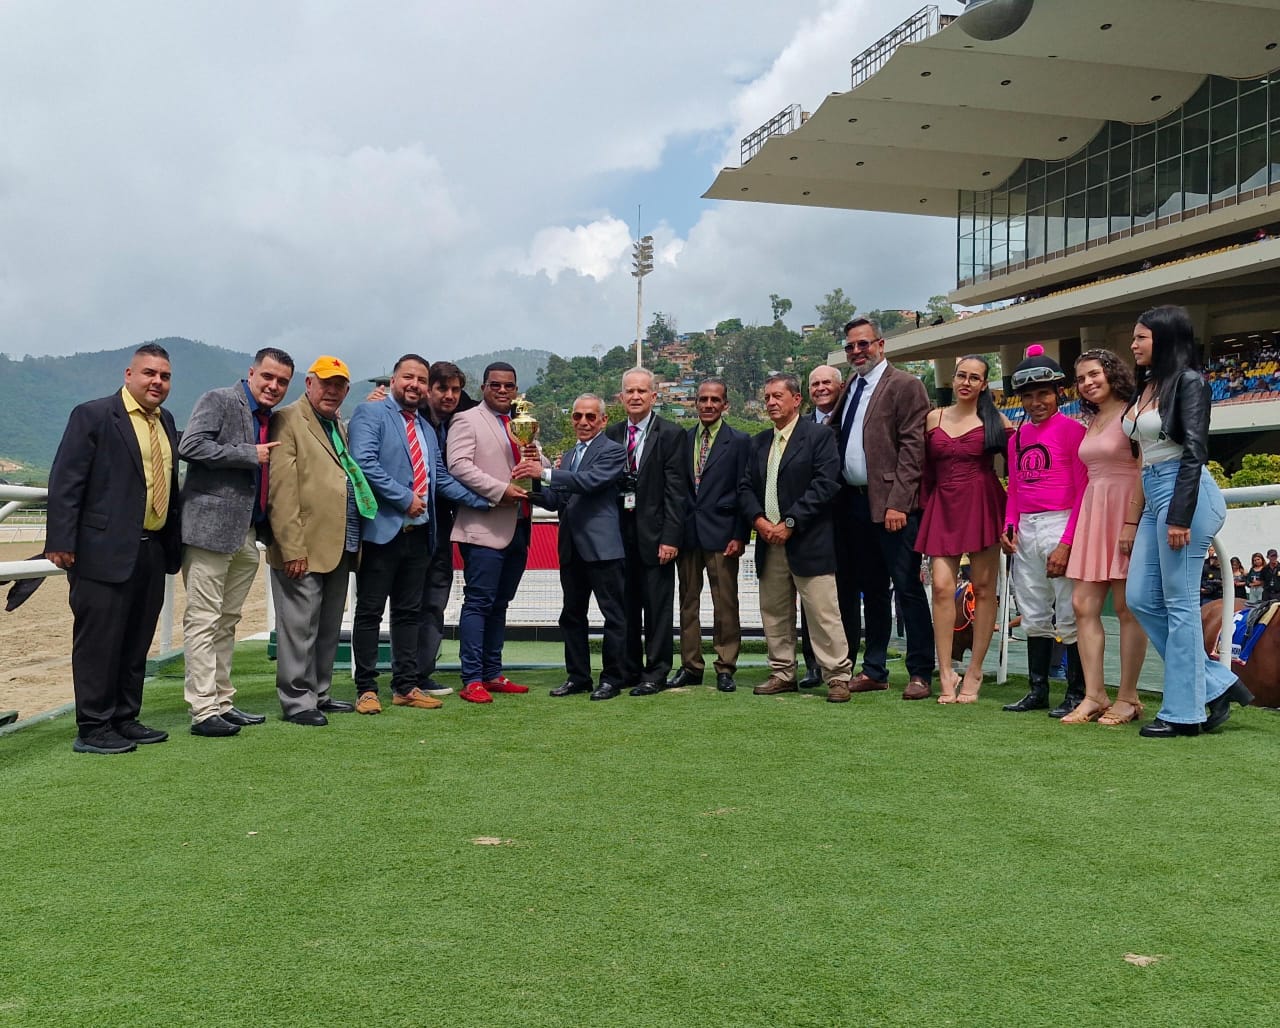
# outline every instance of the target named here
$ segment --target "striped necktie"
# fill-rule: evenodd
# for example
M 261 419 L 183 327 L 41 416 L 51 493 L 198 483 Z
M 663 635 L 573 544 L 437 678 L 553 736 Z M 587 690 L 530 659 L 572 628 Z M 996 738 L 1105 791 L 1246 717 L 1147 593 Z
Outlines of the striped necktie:
M 165 462 L 158 428 L 159 410 L 144 415 L 148 423 L 149 437 L 150 461 L 152 476 L 152 499 L 151 506 L 154 513 L 161 518 L 166 517 L 169 501 L 169 481 L 165 471 Z
M 416 495 L 425 497 L 428 486 L 428 479 L 422 452 L 415 426 L 416 412 L 403 410 L 401 411 L 406 423 L 407 440 L 413 473 L 413 491 Z

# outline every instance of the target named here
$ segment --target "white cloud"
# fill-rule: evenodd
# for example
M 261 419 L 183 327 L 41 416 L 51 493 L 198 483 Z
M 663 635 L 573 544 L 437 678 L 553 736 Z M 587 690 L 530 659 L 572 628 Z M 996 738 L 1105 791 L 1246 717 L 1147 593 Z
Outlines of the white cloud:
M 303 360 L 325 351 L 378 365 L 411 348 L 458 356 L 514 342 L 575 354 L 629 340 L 634 330 L 634 281 L 628 273 L 631 205 L 642 199 L 655 236 L 655 272 L 645 283 L 646 311 L 664 309 L 692 329 L 729 315 L 765 319 L 769 291 L 792 296 L 798 320 L 835 284 L 873 305 L 941 290 L 951 272 L 952 228 L 921 219 L 893 219 L 746 204 L 707 204 L 693 226 L 675 231 L 663 197 L 689 202 L 708 186 L 716 167 L 672 180 L 661 165 L 673 140 L 706 140 L 708 154 L 796 99 L 811 110 L 828 90 L 844 88 L 849 58 L 916 7 L 916 0 L 803 0 L 791 6 L 748 0 L 731 6 L 660 0 L 638 7 L 569 0 L 521 6 L 489 0 L 389 0 L 373 8 L 356 2 L 159 0 L 97 6 L 48 0 L 0 4 L 0 92 L 5 98 L 5 131 L 0 137 L 0 350 L 63 354 L 176 333 L 247 351 L 273 341 Z M 629 177 L 647 172 L 644 196 L 618 198 Z
M 514 270 L 527 275 L 535 275 L 541 272 L 554 284 L 562 271 L 569 271 L 601 281 L 621 267 L 631 247 L 631 232 L 625 223 L 613 217 L 607 217 L 584 226 L 543 228 L 535 234 L 527 255 Z

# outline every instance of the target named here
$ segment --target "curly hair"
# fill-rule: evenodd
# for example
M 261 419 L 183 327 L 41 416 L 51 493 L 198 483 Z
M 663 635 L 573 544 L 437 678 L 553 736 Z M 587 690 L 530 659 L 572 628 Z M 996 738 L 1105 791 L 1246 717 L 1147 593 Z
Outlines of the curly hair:
M 1114 396 L 1126 404 L 1133 396 L 1136 390 L 1134 373 L 1126 363 L 1114 352 L 1104 349 L 1092 349 L 1083 352 L 1076 360 L 1074 367 L 1078 370 L 1080 364 L 1085 361 L 1095 361 L 1099 363 Z M 1091 416 L 1099 413 L 1099 407 L 1081 396 L 1080 401 L 1081 408 Z

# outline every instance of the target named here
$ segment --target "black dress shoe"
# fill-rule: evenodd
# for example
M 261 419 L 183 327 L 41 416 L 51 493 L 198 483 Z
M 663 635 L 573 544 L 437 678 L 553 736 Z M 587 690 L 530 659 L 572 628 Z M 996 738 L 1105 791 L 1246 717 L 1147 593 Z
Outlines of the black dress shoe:
M 1056 707 L 1049 711 L 1048 716 L 1055 719 L 1060 719 L 1073 712 L 1078 705 L 1083 701 L 1083 694 L 1079 694 L 1069 691 L 1064 694 L 1062 702 Z
M 226 719 L 222 716 L 215 715 L 202 721 L 192 724 L 190 731 L 193 735 L 205 737 L 227 737 L 235 735 L 241 730 L 241 726 Z
M 1203 726 L 1203 732 L 1213 731 L 1227 721 L 1230 715 L 1230 705 L 1233 701 L 1242 706 L 1247 706 L 1253 701 L 1254 697 L 1250 690 L 1237 679 L 1224 693 L 1207 704 L 1208 716 Z
M 1171 738 L 1179 736 L 1195 736 L 1201 734 L 1201 724 L 1186 724 L 1167 722 L 1157 717 L 1140 729 L 1139 735 L 1148 738 Z
M 650 696 L 658 694 L 664 687 L 652 682 L 642 682 L 631 689 L 629 693 L 632 697 Z
M 328 724 L 328 718 L 318 709 L 305 709 L 283 718 L 287 721 L 294 724 L 310 726 L 324 726 Z
M 592 687 L 590 683 L 579 683 L 568 680 L 560 686 L 550 690 L 549 695 L 553 697 L 563 697 L 585 692 L 590 692 Z
M 668 688 L 675 688 L 693 685 L 700 685 L 703 680 L 702 676 L 682 667 L 665 683 Z
M 223 720 L 237 726 L 249 726 L 263 724 L 266 720 L 266 715 L 251 714 L 234 707 L 220 715 Z
M 736 689 L 736 684 L 733 675 L 726 673 L 718 673 L 716 680 L 716 687 L 718 691 L 725 692 L 734 692 Z
M 811 666 L 806 666 L 804 677 L 799 680 L 797 684 L 799 688 L 805 689 L 818 688 L 822 683 L 822 679 L 817 669 Z
M 168 740 L 168 733 L 161 730 L 151 728 L 134 719 L 116 726 L 117 733 L 127 740 L 140 745 L 162 743 Z
M 76 752 L 108 755 L 132 752 L 136 750 L 136 743 L 124 737 L 109 726 L 91 732 L 84 736 L 77 736 L 73 742 L 73 749 Z
M 354 712 L 355 708 L 353 703 L 327 698 L 319 702 L 317 709 L 322 712 L 330 714 L 347 713 Z
M 593 701 L 598 700 L 607 700 L 615 698 L 621 694 L 621 690 L 618 686 L 611 683 L 602 682 L 599 687 L 591 693 L 589 699 Z

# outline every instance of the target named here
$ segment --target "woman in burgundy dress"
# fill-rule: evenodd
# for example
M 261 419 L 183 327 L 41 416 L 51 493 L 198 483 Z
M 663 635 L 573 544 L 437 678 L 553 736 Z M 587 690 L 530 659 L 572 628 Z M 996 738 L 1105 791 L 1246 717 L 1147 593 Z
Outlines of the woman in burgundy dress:
M 977 701 L 996 614 L 996 580 L 999 564 L 999 535 L 1005 514 L 1006 493 L 994 470 L 994 455 L 1005 453 L 1011 424 L 996 408 L 989 392 L 987 360 L 979 356 L 965 356 L 958 363 L 953 382 L 955 404 L 929 412 L 926 424 L 926 451 L 922 484 L 922 515 L 916 548 L 931 558 L 933 616 L 940 685 L 939 703 L 972 703 Z M 961 556 L 970 555 L 970 576 L 975 598 L 974 634 L 971 661 L 962 679 L 952 666 L 956 587 Z

